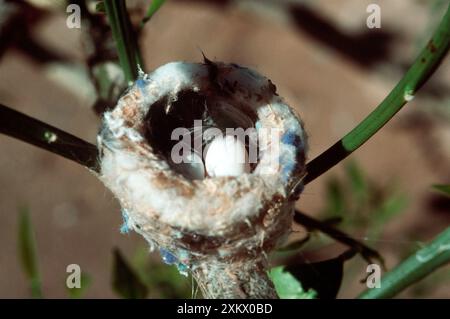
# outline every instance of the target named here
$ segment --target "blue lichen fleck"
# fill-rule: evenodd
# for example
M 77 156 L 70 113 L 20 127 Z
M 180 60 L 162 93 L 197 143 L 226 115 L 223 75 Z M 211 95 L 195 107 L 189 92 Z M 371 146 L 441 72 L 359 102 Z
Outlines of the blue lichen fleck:
M 177 263 L 177 268 L 180 274 L 186 276 L 188 276 L 188 269 L 187 265 L 186 265 L 182 263 Z
M 129 217 L 127 212 L 125 211 L 127 210 L 122 209 L 122 213 L 123 223 L 120 228 L 120 233 L 122 234 L 126 234 L 130 232 L 130 229 L 128 225 L 129 223 Z
M 136 80 L 136 84 L 139 89 L 143 90 L 145 88 L 146 82 L 143 78 L 139 78 Z
M 179 259 L 173 254 L 167 250 L 163 248 L 159 249 L 161 257 L 164 263 L 168 265 L 175 265 L 177 268 L 180 274 L 186 276 L 188 275 L 188 266 L 185 264 L 179 261 Z
M 293 132 L 288 131 L 282 136 L 281 141 L 284 144 L 291 145 L 296 147 L 300 147 L 302 143 L 300 136 Z
M 177 257 L 167 250 L 163 248 L 160 248 L 160 254 L 163 261 L 165 263 L 169 265 L 175 264 L 179 262 L 178 261 Z

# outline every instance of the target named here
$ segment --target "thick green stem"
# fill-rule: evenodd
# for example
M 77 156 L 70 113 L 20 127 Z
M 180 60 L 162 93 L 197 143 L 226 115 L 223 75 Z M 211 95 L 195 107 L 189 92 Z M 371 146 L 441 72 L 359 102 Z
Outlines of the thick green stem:
M 368 140 L 390 120 L 406 103 L 412 99 L 417 91 L 428 79 L 438 66 L 448 51 L 450 42 L 450 4 L 446 13 L 430 41 L 426 45 L 406 74 L 378 107 L 351 131 L 340 140 L 320 155 L 307 164 L 307 174 L 303 180 L 304 184 L 307 184 L 331 168 L 344 159 Z
M 138 72 L 138 65 L 142 65 L 140 54 L 136 39 L 135 34 L 130 21 L 124 0 L 104 0 L 106 13 L 111 27 L 113 37 L 116 44 L 120 63 L 124 72 L 125 78 L 128 84 L 132 83 L 137 78 Z
M 384 276 L 381 281 L 381 287 L 369 289 L 362 293 L 359 298 L 369 299 L 380 298 L 389 298 L 394 296 L 412 284 L 420 280 L 438 268 L 450 262 L 450 227 L 449 227 L 432 241 L 429 245 L 421 249 L 404 261 L 391 271 Z

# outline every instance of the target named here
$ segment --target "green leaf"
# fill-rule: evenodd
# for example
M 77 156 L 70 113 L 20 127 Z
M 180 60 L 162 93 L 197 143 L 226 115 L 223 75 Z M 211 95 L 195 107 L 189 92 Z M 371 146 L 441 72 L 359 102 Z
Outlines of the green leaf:
M 150 5 L 141 23 L 141 28 L 143 27 L 145 23 L 149 21 L 152 17 L 161 7 L 164 4 L 165 0 L 152 0 Z
M 345 167 L 348 178 L 349 179 L 352 192 L 356 197 L 359 205 L 363 205 L 367 198 L 368 192 L 368 184 L 362 170 L 355 161 L 350 161 Z
M 117 248 L 114 251 L 113 276 L 112 281 L 112 285 L 114 290 L 117 294 L 123 298 L 130 299 L 139 299 L 146 298 L 148 291 L 147 287 L 143 284 L 141 280 L 131 267 L 128 264 Z
M 448 184 L 436 184 L 432 186 L 433 188 L 434 189 L 440 192 L 446 194 L 444 195 L 450 196 L 450 185 Z
M 310 289 L 307 291 L 304 290 L 300 282 L 289 272 L 284 270 L 284 266 L 273 267 L 269 272 L 269 276 L 273 282 L 278 295 L 282 299 L 313 299 L 316 297 L 316 293 L 314 290 Z
M 96 3 L 95 10 L 96 12 L 100 13 L 104 13 L 106 12 L 105 5 L 103 1 L 99 1 L 101 2 Z
M 91 276 L 83 272 L 81 274 L 81 279 L 80 277 L 81 283 L 80 288 L 68 288 L 66 285 L 69 298 L 73 299 L 77 299 L 82 297 L 86 291 L 89 286 L 90 286 L 92 281 Z
M 392 191 L 389 197 L 385 198 L 379 205 L 379 207 L 376 207 L 372 213 L 373 219 L 371 223 L 371 227 L 368 233 L 368 237 L 373 240 L 379 237 L 385 225 L 395 217 L 404 211 L 408 204 L 408 199 L 406 195 L 402 194 Z
M 18 248 L 20 255 L 20 261 L 23 269 L 28 279 L 30 284 L 31 292 L 33 298 L 42 298 L 41 284 L 40 275 L 38 269 L 37 255 L 36 252 L 35 241 L 32 224 L 29 215 L 28 209 L 23 207 L 20 211 L 18 235 Z
M 342 184 L 337 178 L 333 177 L 328 180 L 326 186 L 326 202 L 327 206 L 325 210 L 325 216 L 332 216 L 336 217 L 337 214 L 339 216 L 344 214 L 347 206 L 346 204 L 344 188 Z

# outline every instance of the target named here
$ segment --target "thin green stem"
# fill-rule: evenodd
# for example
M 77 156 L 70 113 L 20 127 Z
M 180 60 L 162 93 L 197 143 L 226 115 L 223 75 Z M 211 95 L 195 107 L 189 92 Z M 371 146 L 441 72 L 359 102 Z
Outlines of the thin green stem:
M 119 58 L 119 61 L 124 72 L 125 78 L 128 84 L 132 83 L 137 78 L 138 72 L 138 65 L 142 65 L 142 61 L 137 43 L 135 34 L 130 21 L 124 0 L 105 0 L 104 3 L 106 12 L 111 28 L 113 37 L 116 44 Z
M 362 293 L 358 298 L 370 299 L 389 298 L 394 296 L 412 284 L 420 280 L 438 268 L 450 262 L 450 227 L 449 227 L 439 235 L 428 245 L 421 249 L 404 261 L 391 271 L 384 276 L 381 281 L 381 287 L 369 289 Z
M 164 3 L 167 0 L 152 0 L 150 5 L 149 6 L 145 15 L 140 24 L 140 25 L 141 30 L 144 26 L 160 8 Z
M 33 298 L 43 298 L 41 283 L 40 273 L 38 268 L 38 264 L 36 248 L 36 243 L 32 223 L 27 209 L 23 208 L 20 212 L 18 235 L 18 250 L 20 254 L 20 260 L 24 271 L 29 281 L 31 293 Z
M 450 42 L 450 4 L 441 22 L 431 39 L 402 79 L 374 111 L 369 115 L 351 131 L 340 140 L 320 155 L 307 164 L 307 174 L 303 181 L 305 185 L 318 177 L 344 159 L 368 140 L 379 130 L 409 101 L 413 98 L 415 94 L 434 72 L 448 51 Z

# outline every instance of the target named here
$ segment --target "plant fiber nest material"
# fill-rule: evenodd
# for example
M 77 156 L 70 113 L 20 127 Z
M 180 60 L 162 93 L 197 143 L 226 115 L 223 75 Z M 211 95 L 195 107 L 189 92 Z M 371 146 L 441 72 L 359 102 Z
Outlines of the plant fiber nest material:
M 306 138 L 301 121 L 276 92 L 276 88 L 271 81 L 252 70 L 237 65 L 210 61 L 205 58 L 205 63 L 173 62 L 160 67 L 151 74 L 141 73 L 138 79 L 119 100 L 115 108 L 104 114 L 102 128 L 98 136 L 101 165 L 100 178 L 118 199 L 127 217 L 127 226 L 144 236 L 149 243 L 167 251 L 196 278 L 205 297 L 214 298 L 259 298 L 276 297 L 272 284 L 266 275 L 267 254 L 290 233 L 295 200 L 302 189 L 301 180 L 305 173 Z M 227 128 L 255 128 L 258 147 L 258 159 L 250 172 L 237 176 L 206 177 L 202 179 L 191 179 L 175 168 L 169 157 L 175 142 L 170 133 L 179 126 L 191 128 L 195 120 L 201 120 L 203 125 L 217 128 L 223 131 Z M 267 131 L 276 133 L 268 136 Z

